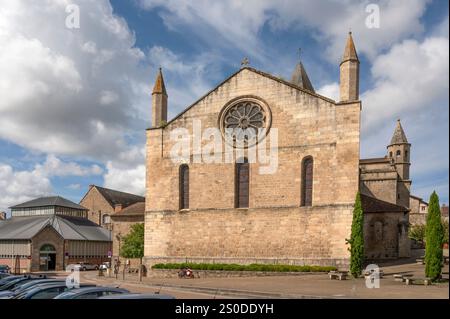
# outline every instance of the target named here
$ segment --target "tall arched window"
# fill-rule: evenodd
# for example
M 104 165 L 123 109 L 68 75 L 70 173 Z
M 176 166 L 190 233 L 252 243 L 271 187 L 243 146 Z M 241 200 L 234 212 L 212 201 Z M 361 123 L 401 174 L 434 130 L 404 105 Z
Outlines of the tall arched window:
M 180 166 L 179 175 L 179 191 L 180 209 L 188 209 L 189 207 L 189 169 L 188 165 L 184 164 Z
M 235 187 L 235 208 L 249 208 L 249 165 L 248 161 L 245 157 L 242 163 L 236 163 Z
M 401 151 L 399 150 L 396 151 L 396 156 L 399 157 L 401 156 Z
M 302 164 L 302 176 L 301 197 L 301 206 L 312 206 L 313 183 L 313 158 L 311 157 L 307 157 L 303 159 Z

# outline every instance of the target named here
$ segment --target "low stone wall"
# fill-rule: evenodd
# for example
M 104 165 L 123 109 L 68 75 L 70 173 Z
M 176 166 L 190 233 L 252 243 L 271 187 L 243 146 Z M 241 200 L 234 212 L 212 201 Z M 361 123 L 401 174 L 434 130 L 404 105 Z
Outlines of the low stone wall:
M 298 276 L 316 274 L 325 274 L 325 272 L 277 272 L 255 271 L 233 271 L 211 270 L 193 270 L 194 274 L 196 278 L 207 278 L 230 277 L 252 277 L 275 276 Z M 146 277 L 151 278 L 178 278 L 178 274 L 179 270 L 175 269 L 153 269 L 148 272 Z

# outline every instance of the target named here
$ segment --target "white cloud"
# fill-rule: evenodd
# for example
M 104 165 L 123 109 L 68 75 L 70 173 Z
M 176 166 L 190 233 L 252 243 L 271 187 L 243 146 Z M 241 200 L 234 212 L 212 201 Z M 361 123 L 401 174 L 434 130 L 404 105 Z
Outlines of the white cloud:
M 385 54 L 378 56 L 374 61 L 371 71 L 375 83 L 373 88 L 362 94 L 363 106 L 363 132 L 374 132 L 376 127 L 381 123 L 424 108 L 428 109 L 439 101 L 448 99 L 449 77 L 449 38 L 430 37 L 421 42 L 414 40 L 406 40 L 394 46 Z M 448 113 L 448 105 L 441 105 L 446 108 Z
M 48 155 L 44 162 L 36 164 L 33 169 L 27 170 L 20 170 L 14 169 L 11 165 L 0 163 L 0 211 L 5 210 L 9 207 L 38 197 L 51 195 L 54 191 L 51 182 L 51 178 L 56 176 L 60 177 L 73 176 L 87 176 L 100 175 L 103 173 L 103 169 L 97 165 L 83 166 L 74 162 L 65 162 L 53 155 Z M 69 185 L 69 189 L 79 189 L 78 184 Z
M 0 13 L 0 112 L 0 137 L 31 150 L 60 155 L 73 155 L 98 160 L 108 160 L 127 146 L 125 135 L 140 135 L 149 122 L 149 118 L 138 119 L 143 107 L 149 108 L 151 68 L 143 52 L 134 47 L 135 39 L 124 19 L 115 15 L 108 0 L 88 0 L 78 2 L 81 15 L 79 29 L 69 29 L 65 27 L 66 5 L 73 2 L 68 0 L 48 1 L 44 3 L 21 0 L 2 1 Z M 146 86 L 147 90 L 133 88 Z M 109 108 L 106 113 L 103 104 Z
M 340 92 L 339 83 L 335 82 L 333 83 L 327 84 L 321 87 L 316 92 L 324 96 L 332 99 L 336 101 L 339 101 Z
M 104 183 L 105 187 L 106 187 L 144 196 L 145 192 L 145 174 L 146 172 L 144 163 L 128 169 L 125 169 L 120 167 L 116 167 L 113 162 L 107 162 L 106 166 L 107 168 L 107 172 L 104 176 Z
M 376 2 L 380 9 L 380 29 L 367 28 L 365 21 L 368 15 L 366 8 L 370 1 L 349 0 L 341 1 L 329 1 L 289 0 L 285 1 L 257 0 L 242 1 L 238 0 L 220 1 L 201 0 L 197 1 L 163 0 L 140 0 L 141 6 L 148 10 L 158 9 L 165 24 L 171 31 L 186 32 L 186 28 L 198 37 L 209 44 L 223 48 L 236 47 L 261 61 L 270 62 L 269 48 L 265 47 L 260 35 L 263 28 L 268 25 L 273 31 L 292 29 L 308 31 L 321 42 L 328 41 L 328 46 L 325 52 L 327 57 L 334 62 L 341 56 L 345 42 L 345 35 L 351 27 L 354 33 L 359 51 L 373 59 L 380 50 L 385 49 L 397 41 L 409 36 L 419 34 L 424 30 L 420 20 L 429 1 L 417 0 L 386 0 Z
M 33 198 L 48 195 L 52 192 L 51 184 L 49 178 L 35 171 L 15 171 L 10 165 L 2 164 L 0 162 L 0 211 L 4 211 L 9 207 L 16 204 L 33 199 Z
M 84 167 L 74 162 L 64 162 L 60 160 L 60 159 L 53 155 L 48 155 L 45 162 L 42 164 L 37 164 L 35 167 L 35 172 L 44 176 L 82 176 L 102 175 L 103 169 L 99 166 L 95 164 L 88 167 Z

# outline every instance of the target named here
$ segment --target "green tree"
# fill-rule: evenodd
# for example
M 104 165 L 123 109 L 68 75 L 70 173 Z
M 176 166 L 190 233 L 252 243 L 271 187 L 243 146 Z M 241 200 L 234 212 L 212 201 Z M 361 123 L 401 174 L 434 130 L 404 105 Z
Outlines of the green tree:
M 123 237 L 123 241 L 120 252 L 121 256 L 125 258 L 139 258 L 140 260 L 139 279 L 142 280 L 142 259 L 144 255 L 144 224 L 139 223 L 132 225 L 129 234 Z
M 426 226 L 421 224 L 417 224 L 419 225 L 414 225 L 409 228 L 409 238 L 415 240 L 416 242 L 420 242 L 423 243 L 425 239 L 426 230 Z
M 444 243 L 448 244 L 449 242 L 449 222 L 444 220 L 443 219 L 442 225 L 443 223 L 444 234 L 443 243 Z
M 441 219 L 439 200 L 438 195 L 434 191 L 430 197 L 430 198 L 426 223 L 426 231 L 425 262 L 425 275 L 433 280 L 440 278 L 442 269 L 443 255 L 443 251 L 442 246 L 444 238 L 444 231 Z
M 346 242 L 350 245 L 349 250 L 351 254 L 350 259 L 350 271 L 352 275 L 356 278 L 360 276 L 362 272 L 363 268 L 364 258 L 364 236 L 363 232 L 364 222 L 364 218 L 361 201 L 361 197 L 359 191 L 356 196 L 354 208 L 353 213 L 353 217 L 351 229 L 351 238 Z

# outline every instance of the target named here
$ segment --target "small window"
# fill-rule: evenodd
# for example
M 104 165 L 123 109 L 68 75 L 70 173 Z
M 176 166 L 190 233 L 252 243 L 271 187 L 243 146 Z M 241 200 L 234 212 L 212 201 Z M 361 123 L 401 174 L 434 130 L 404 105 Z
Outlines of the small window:
M 301 206 L 312 206 L 313 184 L 313 158 L 311 157 L 307 157 L 303 159 L 302 168 L 302 176 L 301 181 L 302 179 L 301 194 Z
M 392 159 L 393 155 L 392 150 L 389 154 L 389 155 Z
M 400 194 L 398 192 L 397 197 L 397 199 L 400 199 Z
M 179 177 L 179 198 L 180 202 L 179 203 L 180 209 L 188 209 L 189 207 L 189 169 L 188 165 L 184 164 L 180 166 Z
M 235 208 L 249 208 L 249 165 L 248 161 L 245 157 L 242 163 L 236 163 L 235 186 Z
M 399 157 L 401 156 L 401 151 L 399 150 L 396 151 L 396 156 Z
M 405 154 L 405 160 L 409 159 L 408 158 L 408 152 L 406 149 Z
M 111 220 L 110 215 L 106 214 L 105 213 L 102 217 L 102 223 L 105 224 L 110 224 L 111 222 Z

